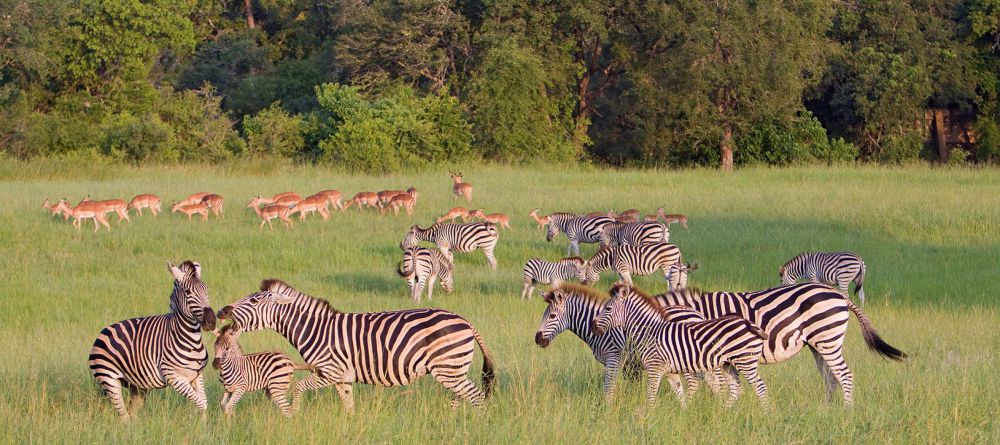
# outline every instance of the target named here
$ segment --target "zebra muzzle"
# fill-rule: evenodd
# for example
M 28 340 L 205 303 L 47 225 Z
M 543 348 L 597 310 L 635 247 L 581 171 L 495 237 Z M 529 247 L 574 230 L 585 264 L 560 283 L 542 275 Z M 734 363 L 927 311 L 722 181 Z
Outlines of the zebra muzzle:
M 592 332 L 593 332 L 597 335 L 602 335 L 605 333 L 605 329 L 601 328 L 598 324 L 596 318 L 594 321 L 593 319 L 591 326 Z
M 542 348 L 546 348 L 549 344 L 550 340 L 545 338 L 542 332 L 537 332 L 535 336 L 535 343 Z
M 203 310 L 202 323 L 202 329 L 206 331 L 211 331 L 215 330 L 217 320 L 215 312 L 211 308 L 206 306 Z

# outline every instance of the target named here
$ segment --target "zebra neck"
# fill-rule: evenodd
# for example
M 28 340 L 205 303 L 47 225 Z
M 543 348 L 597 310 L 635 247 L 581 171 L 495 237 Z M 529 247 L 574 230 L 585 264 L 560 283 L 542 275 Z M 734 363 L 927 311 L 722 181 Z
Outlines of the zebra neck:
M 274 313 L 275 319 L 273 323 L 274 330 L 288 340 L 293 347 L 301 353 L 307 344 L 312 347 L 316 346 L 316 339 L 311 335 L 319 326 L 328 325 L 327 320 L 333 319 L 339 313 L 331 309 L 325 301 L 318 304 L 312 303 L 316 299 L 303 294 L 292 303 L 278 306 Z
M 567 315 L 571 321 L 567 329 L 577 335 L 579 338 L 592 347 L 599 342 L 600 337 L 593 333 L 591 324 L 595 317 L 599 314 L 601 307 L 595 302 L 588 300 L 578 300 L 576 301 L 567 301 Z

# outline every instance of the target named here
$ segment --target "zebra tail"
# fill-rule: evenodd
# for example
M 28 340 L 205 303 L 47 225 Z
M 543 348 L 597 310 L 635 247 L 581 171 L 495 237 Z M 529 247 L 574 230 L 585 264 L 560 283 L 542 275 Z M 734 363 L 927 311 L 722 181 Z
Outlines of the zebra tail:
M 319 368 L 313 365 L 306 363 L 302 364 L 293 364 L 293 366 L 294 370 L 299 371 L 308 371 L 312 373 L 317 373 Z
M 473 331 L 473 335 L 483 354 L 482 381 L 484 395 L 484 399 L 488 399 L 491 395 L 493 391 L 496 379 L 494 363 L 492 356 L 485 344 L 484 340 L 475 328 L 472 328 L 470 323 L 470 327 Z
M 410 271 L 409 272 L 405 271 L 404 264 L 402 261 L 400 261 L 396 271 L 399 276 L 405 278 L 410 278 L 413 274 L 415 270 L 415 268 L 414 268 Z
M 863 313 L 861 309 L 857 306 L 848 298 L 844 299 L 848 307 L 857 317 L 861 325 L 864 338 L 869 348 L 887 358 L 900 361 L 908 357 L 906 353 L 886 343 L 878 334 L 872 325 L 871 320 Z
M 854 280 L 855 286 L 855 296 L 859 298 L 863 302 L 864 298 L 863 283 L 865 277 L 866 271 L 866 265 L 862 260 L 860 269 Z
M 767 340 L 767 334 L 759 327 L 755 324 L 749 321 L 746 321 L 749 329 L 753 334 L 762 340 Z

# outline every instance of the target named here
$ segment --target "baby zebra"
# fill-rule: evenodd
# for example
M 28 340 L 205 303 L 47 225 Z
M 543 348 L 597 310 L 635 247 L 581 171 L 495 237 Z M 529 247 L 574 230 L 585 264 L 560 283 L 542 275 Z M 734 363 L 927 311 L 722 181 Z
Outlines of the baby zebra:
M 604 309 L 594 322 L 594 331 L 599 335 L 613 328 L 622 328 L 626 339 L 635 346 L 643 367 L 648 377 L 647 404 L 651 405 L 655 401 L 661 380 L 664 375 L 684 374 L 690 386 L 695 373 L 712 371 L 726 363 L 735 367 L 754 388 L 763 406 L 767 406 L 766 387 L 758 374 L 758 361 L 761 355 L 766 337 L 762 330 L 740 316 L 728 316 L 700 322 L 679 323 L 667 321 L 663 308 L 655 299 L 644 294 L 627 284 L 619 283 L 610 290 L 610 298 L 605 304 Z M 742 391 L 738 383 L 730 381 L 729 398 L 724 405 L 730 408 Z
M 238 333 L 233 330 L 231 325 L 226 325 L 217 335 L 214 350 L 213 368 L 219 370 L 220 380 L 225 389 L 221 403 L 225 416 L 231 416 L 234 408 L 244 393 L 260 390 L 264 390 L 287 418 L 293 414 L 286 396 L 296 370 L 315 370 L 311 365 L 296 365 L 282 352 L 267 352 L 244 355 L 238 341 Z
M 783 285 L 793 284 L 800 279 L 807 279 L 813 282 L 818 282 L 839 288 L 846 297 L 851 281 L 855 283 L 855 295 L 863 307 L 865 299 L 863 289 L 863 285 L 866 269 L 864 261 L 856 254 L 845 252 L 807 252 L 799 255 L 788 262 L 779 269 L 779 274 Z
M 406 249 L 401 243 L 400 247 L 404 250 L 403 260 L 397 269 L 397 273 L 407 280 L 411 293 L 411 297 L 415 302 L 419 302 L 425 285 L 427 286 L 428 300 L 432 299 L 433 288 L 436 279 L 441 278 L 441 286 L 447 293 L 451 293 L 453 289 L 453 273 L 454 267 L 452 261 L 439 250 L 416 246 Z
M 531 298 L 536 284 L 548 284 L 553 287 L 557 287 L 561 284 L 563 280 L 570 280 L 576 278 L 580 273 L 585 264 L 583 259 L 579 257 L 568 257 L 555 262 L 548 261 L 537 258 L 532 258 L 527 261 L 524 267 L 524 285 L 521 295 L 521 299 Z

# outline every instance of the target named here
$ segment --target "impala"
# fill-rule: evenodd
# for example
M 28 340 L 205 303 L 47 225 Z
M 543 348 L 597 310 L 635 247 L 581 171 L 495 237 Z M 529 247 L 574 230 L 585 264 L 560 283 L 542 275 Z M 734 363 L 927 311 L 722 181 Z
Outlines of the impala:
M 477 209 L 469 213 L 471 217 L 479 218 L 488 222 L 496 224 L 500 227 L 511 228 L 509 224 L 509 217 L 502 213 L 485 214 L 483 209 Z
M 290 216 L 297 212 L 300 216 L 300 221 L 304 220 L 308 213 L 318 212 L 324 220 L 329 220 L 329 212 L 327 208 L 329 204 L 329 200 L 327 196 L 318 194 L 307 197 L 295 204 L 293 209 L 287 214 Z
M 92 201 L 89 194 L 83 198 L 82 197 L 81 203 L 94 203 L 103 207 L 105 213 L 115 212 L 118 216 L 118 223 L 123 220 L 130 221 L 127 209 L 128 207 L 124 200 L 118 199 L 96 201 Z
M 398 215 L 400 208 L 404 208 L 408 215 L 412 216 L 416 201 L 416 197 L 409 193 L 401 193 L 392 197 L 390 201 L 388 202 L 387 207 L 392 209 L 394 212 L 394 216 Z
M 462 207 L 455 207 L 448 211 L 448 212 L 437 219 L 436 222 L 439 223 L 449 220 L 454 221 L 458 217 L 462 218 L 463 222 L 468 222 L 469 212 L 466 208 Z
M 175 204 L 184 205 L 189 205 L 196 204 L 200 203 L 205 196 L 210 194 L 210 192 L 199 192 L 190 195 L 186 198 L 180 202 Z
M 140 216 L 143 208 L 146 208 L 150 210 L 155 217 L 161 209 L 161 201 L 157 196 L 150 194 L 141 194 L 134 197 L 128 204 L 128 209 L 135 209 Z
M 224 199 L 221 195 L 215 194 L 208 194 L 203 197 L 201 202 L 207 204 L 211 210 L 214 216 L 219 217 L 223 217 L 223 211 Z
M 378 206 L 381 208 L 385 207 L 394 196 L 400 194 L 407 193 L 400 190 L 384 190 L 377 193 Z
M 547 224 L 548 224 L 550 219 L 549 216 L 538 216 L 539 209 L 535 208 L 527 215 L 535 220 L 537 225 L 537 229 L 541 229 Z
M 353 205 L 357 205 L 360 210 L 364 206 L 375 208 L 378 208 L 378 195 L 373 192 L 358 192 L 351 200 L 347 201 L 344 207 L 345 209 Z
M 210 205 L 208 202 L 201 202 L 193 204 L 188 204 L 176 203 L 172 204 L 171 209 L 172 213 L 180 212 L 186 214 L 190 222 L 192 219 L 192 215 L 197 214 L 202 215 L 202 221 L 207 221 Z
M 668 226 L 673 223 L 679 223 L 686 229 L 688 228 L 687 223 L 687 216 L 680 214 L 665 214 L 664 205 L 657 209 L 656 214 L 655 215 L 645 215 L 645 221 L 653 221 L 662 220 Z
M 342 195 L 339 191 L 330 189 L 317 192 L 318 195 L 323 195 L 327 197 L 329 201 L 334 207 L 338 209 L 343 210 Z
M 47 199 L 43 202 L 42 207 L 49 210 L 51 212 L 51 216 L 55 216 L 63 211 L 62 205 L 64 202 L 62 199 L 55 204 L 50 204 L 50 200 Z
M 471 202 L 473 187 L 470 183 L 463 182 L 463 174 L 460 172 L 457 173 L 449 171 L 450 174 L 453 181 L 453 194 L 455 199 L 462 197 L 467 201 Z
M 57 204 L 61 209 L 64 215 L 64 219 L 68 219 L 71 215 L 74 219 L 73 225 L 80 231 L 81 229 L 81 221 L 84 219 L 93 219 L 96 233 L 99 229 L 98 223 L 104 226 L 110 231 L 110 226 L 107 221 L 105 214 L 105 207 L 99 203 L 90 201 L 86 201 L 82 202 L 75 207 L 71 208 L 64 198 Z
M 273 227 L 271 220 L 277 218 L 282 220 L 287 228 L 291 228 L 293 223 L 289 216 L 296 204 L 292 204 L 291 206 L 279 205 L 267 205 L 261 208 L 256 205 L 248 205 L 248 207 L 252 208 L 262 220 L 260 227 L 261 231 L 266 222 L 273 231 Z

